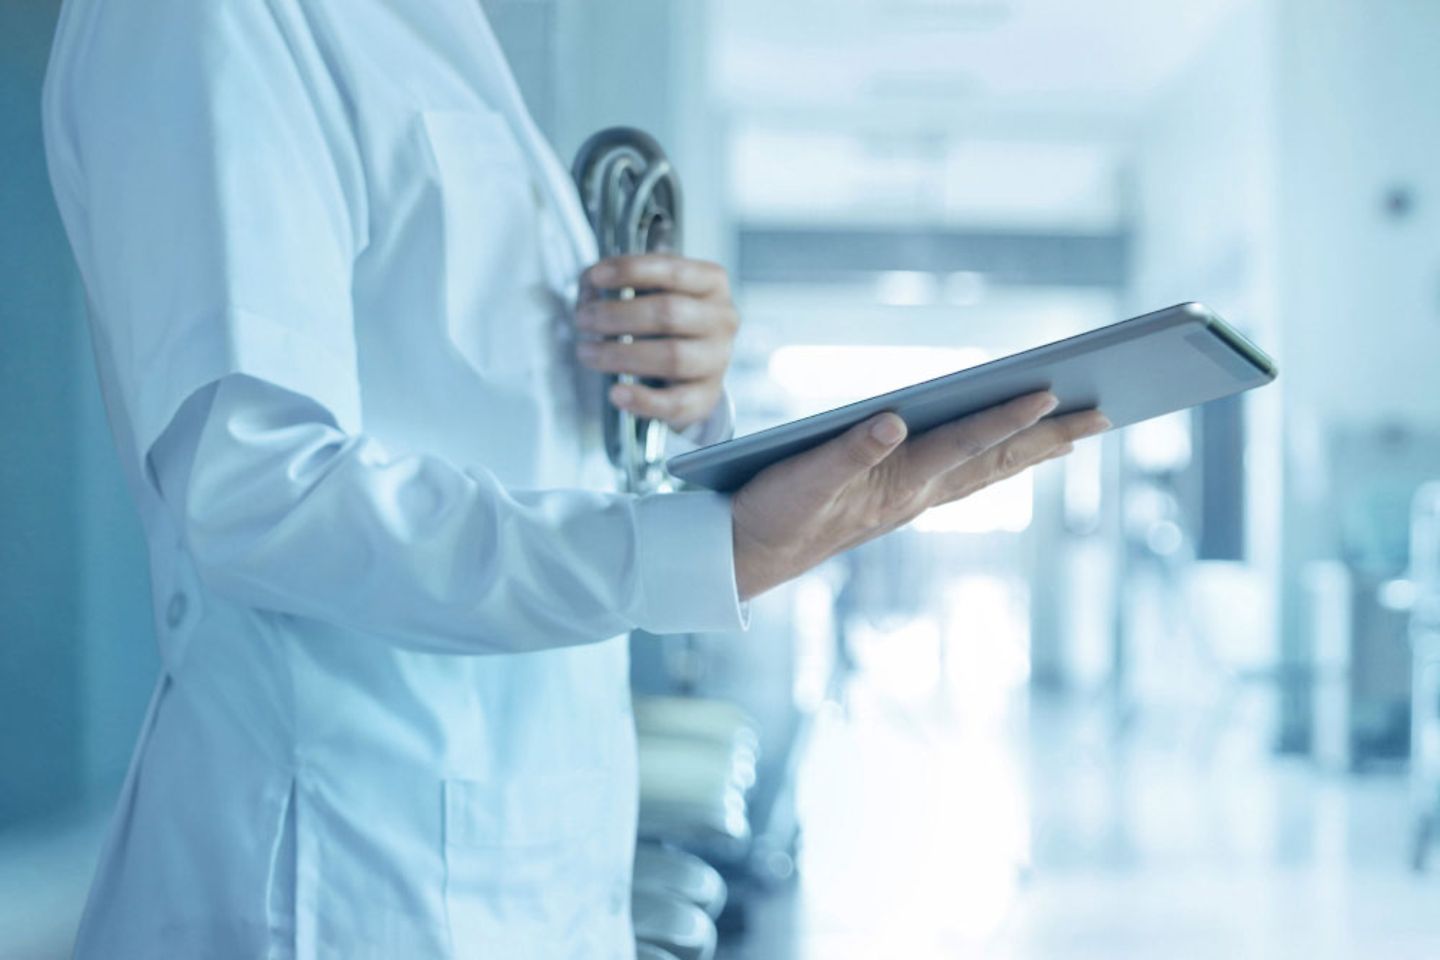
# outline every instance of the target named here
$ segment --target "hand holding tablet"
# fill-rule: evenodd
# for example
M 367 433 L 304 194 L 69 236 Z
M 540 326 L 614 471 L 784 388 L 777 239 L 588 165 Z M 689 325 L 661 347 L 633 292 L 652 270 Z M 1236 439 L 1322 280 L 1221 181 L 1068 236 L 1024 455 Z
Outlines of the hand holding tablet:
M 835 439 L 766 468 L 736 492 L 732 505 L 736 578 L 739 596 L 745 600 L 788 580 L 836 554 L 906 524 L 926 510 L 962 498 L 1039 463 L 1067 453 L 1074 441 L 1105 431 L 1111 424 L 1097 410 L 1083 411 L 1045 419 L 1059 404 L 1054 394 L 1039 391 L 934 428 L 908 440 L 904 421 L 894 413 L 884 412 L 861 422 Z
M 1276 379 L 1275 366 L 1265 355 L 1203 306 L 1191 303 L 1173 307 L 767 430 L 681 455 L 668 462 L 670 473 L 695 485 L 735 493 L 732 503 L 736 580 L 740 597 L 747 600 L 843 551 L 909 522 L 925 510 L 966 496 L 1046 460 L 1065 454 L 1077 439 L 1247 390 Z

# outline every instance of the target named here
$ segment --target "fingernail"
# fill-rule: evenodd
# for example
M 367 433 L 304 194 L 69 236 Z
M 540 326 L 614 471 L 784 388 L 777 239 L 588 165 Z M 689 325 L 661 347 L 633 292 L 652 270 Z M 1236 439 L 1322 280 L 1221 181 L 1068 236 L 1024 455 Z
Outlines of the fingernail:
M 1107 417 L 1102 414 L 1098 418 L 1098 429 L 1102 432 L 1111 429 L 1113 425 L 1112 421 Z
M 592 267 L 589 274 L 590 281 L 595 285 L 604 286 L 614 282 L 617 277 L 617 272 L 613 264 L 606 262 L 601 262 Z
M 597 358 L 599 354 L 600 348 L 598 344 L 592 341 L 582 341 L 577 344 L 577 355 L 583 360 L 593 360 Z
M 1039 411 L 1039 416 L 1044 416 L 1056 409 L 1059 404 L 1059 400 L 1054 394 L 1048 396 L 1041 404 Z
M 873 425 L 870 431 L 871 435 L 878 441 L 884 444 L 889 445 L 896 443 L 901 439 L 904 433 L 902 424 L 897 417 L 884 417 Z
M 588 330 L 594 328 L 595 312 L 594 308 L 587 304 L 577 308 L 574 315 L 576 326 L 581 329 Z
M 610 392 L 611 402 L 618 406 L 627 406 L 634 398 L 634 391 L 626 386 L 620 385 L 612 388 Z

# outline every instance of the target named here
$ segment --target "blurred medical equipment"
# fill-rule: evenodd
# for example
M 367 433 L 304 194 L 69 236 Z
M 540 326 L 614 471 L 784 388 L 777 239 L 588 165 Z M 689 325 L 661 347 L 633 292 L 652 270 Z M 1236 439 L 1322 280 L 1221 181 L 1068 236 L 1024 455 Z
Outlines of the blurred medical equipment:
M 650 943 L 639 941 L 636 946 L 636 960 L 677 960 L 674 954 Z
M 679 845 L 727 862 L 743 857 L 751 832 L 745 794 L 755 784 L 758 736 L 753 723 L 738 707 L 720 701 L 681 697 L 637 697 L 635 711 L 639 749 L 640 791 L 640 831 L 642 838 Z
M 677 848 L 651 843 L 640 843 L 637 848 L 635 860 L 635 888 L 679 897 L 701 908 L 712 920 L 718 917 L 726 904 L 728 892 L 725 882 L 716 869 L 700 858 Z
M 679 253 L 682 241 L 681 192 L 678 177 L 658 143 L 642 130 L 615 126 L 594 134 L 580 147 L 572 169 L 586 215 L 596 236 L 600 257 L 657 252 Z M 621 476 L 623 488 L 629 492 L 647 492 L 662 488 L 666 480 L 663 465 L 666 428 L 662 422 L 640 417 L 604 402 L 604 430 L 607 455 Z M 608 375 L 603 379 L 606 394 L 615 383 L 635 383 L 639 378 L 629 374 Z M 628 288 L 619 292 L 620 299 L 632 299 L 638 292 Z M 621 335 L 622 343 L 634 340 L 630 335 Z
M 1311 562 L 1304 571 L 1307 596 L 1306 626 L 1314 652 L 1312 751 L 1320 765 L 1338 771 L 1358 770 L 1378 763 L 1393 764 L 1414 755 L 1415 712 L 1425 707 L 1414 700 L 1414 684 L 1425 681 L 1413 675 L 1425 646 L 1415 647 L 1416 582 L 1410 568 L 1423 560 L 1412 555 L 1412 506 L 1419 490 L 1440 473 L 1440 437 L 1396 421 L 1366 427 L 1338 429 L 1329 437 L 1326 474 L 1333 509 L 1325 520 L 1333 524 L 1336 558 Z
M 714 924 L 704 911 L 689 902 L 660 893 L 636 889 L 632 899 L 632 916 L 638 945 L 648 945 L 659 949 L 678 960 L 713 960 L 719 939 Z
M 1413 845 L 1410 858 L 1414 868 L 1421 871 L 1426 866 L 1440 820 L 1440 482 L 1432 482 L 1420 488 L 1413 501 L 1410 541 L 1410 562 L 1404 598 L 1410 600 L 1410 638 L 1412 649 L 1412 682 L 1410 763 Z
M 639 757 L 640 800 L 639 831 L 633 882 L 632 915 L 637 941 L 663 948 L 681 960 L 709 960 L 719 943 L 715 922 L 728 901 L 728 888 L 718 870 L 690 850 L 733 864 L 745 854 L 751 831 L 746 812 L 746 793 L 755 782 L 758 736 L 751 720 L 737 707 L 720 701 L 685 697 L 639 696 L 634 701 Z

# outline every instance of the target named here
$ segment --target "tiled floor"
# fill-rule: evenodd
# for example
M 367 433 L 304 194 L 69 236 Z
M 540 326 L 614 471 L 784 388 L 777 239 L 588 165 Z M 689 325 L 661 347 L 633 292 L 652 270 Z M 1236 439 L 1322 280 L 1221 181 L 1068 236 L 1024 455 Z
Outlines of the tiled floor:
M 937 697 L 902 696 L 864 678 L 852 687 L 847 710 L 824 714 L 801 784 L 805 839 L 799 888 L 757 904 L 747 940 L 727 949 L 727 960 L 973 958 L 1096 960 L 1219 958 L 1387 958 L 1397 960 L 1440 958 L 1440 868 L 1422 877 L 1407 870 L 1408 813 L 1404 775 L 1324 776 L 1304 761 L 1274 759 L 1262 743 L 1260 718 L 1240 711 L 1226 718 L 1153 710 L 1117 727 L 1107 703 L 1026 705 L 1023 695 L 977 708 Z

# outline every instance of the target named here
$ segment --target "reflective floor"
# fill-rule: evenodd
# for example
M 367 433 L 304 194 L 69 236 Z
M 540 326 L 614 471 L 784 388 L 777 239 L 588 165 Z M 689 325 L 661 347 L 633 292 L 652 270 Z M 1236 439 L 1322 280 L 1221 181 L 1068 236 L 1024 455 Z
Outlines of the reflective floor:
M 727 958 L 1080 958 L 1404 958 L 1440 958 L 1440 870 L 1420 877 L 1407 869 L 1407 784 L 1400 773 L 1345 777 L 1319 775 L 1306 761 L 1273 759 L 1262 741 L 1264 694 L 1250 694 L 1216 717 L 1203 710 L 1127 712 L 1119 724 L 1112 697 L 1028 702 L 1020 686 L 1007 697 L 961 701 L 948 683 L 917 697 L 913 688 L 863 673 L 850 684 L 845 704 L 821 715 L 801 788 L 805 836 L 800 885 L 755 910 L 745 943 L 729 950 Z
M 843 703 L 822 710 L 802 774 L 800 801 L 805 828 L 801 882 L 757 903 L 744 941 L 725 951 L 725 960 L 835 960 L 996 958 L 1085 960 L 1263 958 L 1428 960 L 1440 956 L 1440 868 L 1420 877 L 1405 868 L 1408 820 L 1405 779 L 1397 773 L 1349 777 L 1321 776 L 1305 761 L 1275 761 L 1262 739 L 1264 699 L 1256 695 L 1218 718 L 1202 711 L 1150 709 L 1116 722 L 1111 698 L 1030 701 L 1003 657 L 992 661 L 989 688 L 951 664 L 948 683 L 936 684 L 934 637 L 912 631 L 874 640 L 891 651 L 849 682 Z M 104 815 L 90 814 L 0 839 L 0 958 L 22 960 L 64 957 Z
M 107 807 L 76 811 L 59 816 L 47 822 L 0 832 L 0 957 L 4 960 L 56 960 L 69 957 L 74 932 L 110 812 Z

